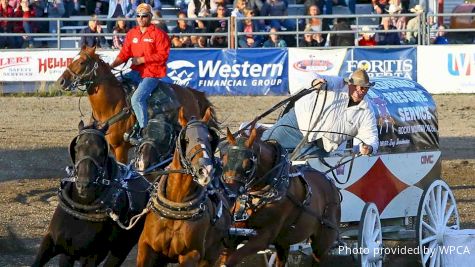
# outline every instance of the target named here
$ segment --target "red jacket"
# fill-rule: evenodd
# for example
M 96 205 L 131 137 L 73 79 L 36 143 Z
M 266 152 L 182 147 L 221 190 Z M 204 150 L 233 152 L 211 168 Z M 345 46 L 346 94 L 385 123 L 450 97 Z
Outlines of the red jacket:
M 376 46 L 377 43 L 376 42 L 374 38 L 369 38 L 371 39 L 367 40 L 363 38 L 361 38 L 358 43 L 359 46 Z
M 166 63 L 168 59 L 170 50 L 170 40 L 167 34 L 154 25 L 150 25 L 143 34 L 138 26 L 130 30 L 127 34 L 121 50 L 118 56 L 124 62 L 133 57 L 145 57 L 145 63 L 138 65 L 132 65 L 131 69 L 138 71 L 141 75 L 142 78 L 161 78 L 166 76 Z

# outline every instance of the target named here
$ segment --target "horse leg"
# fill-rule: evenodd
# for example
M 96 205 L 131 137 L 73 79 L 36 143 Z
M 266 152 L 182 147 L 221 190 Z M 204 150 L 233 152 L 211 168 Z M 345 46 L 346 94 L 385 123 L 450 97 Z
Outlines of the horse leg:
M 55 246 L 50 234 L 47 234 L 43 239 L 40 246 L 39 250 L 32 265 L 33 266 L 43 266 L 52 258 L 58 254 L 56 251 Z
M 65 254 L 61 254 L 59 258 L 59 262 L 58 266 L 65 267 L 73 267 L 74 265 L 74 258 L 70 256 Z
M 178 258 L 179 265 L 182 267 L 187 267 L 198 266 L 201 257 L 200 253 L 196 250 L 192 250 L 184 255 L 180 255 Z
M 290 247 L 288 246 L 285 247 L 279 244 L 275 244 L 274 243 L 277 254 L 277 257 L 276 266 L 280 267 L 284 267 L 286 265 L 288 258 Z
M 128 152 L 129 146 L 128 148 L 127 144 L 123 143 L 123 144 L 112 149 L 116 158 L 116 160 L 122 163 L 127 164 L 128 156 Z
M 237 265 L 243 259 L 248 256 L 256 253 L 259 251 L 267 249 L 270 243 L 271 237 L 271 232 L 266 232 L 264 233 L 260 233 L 254 237 L 250 238 L 248 242 L 234 252 L 230 254 L 227 260 L 224 265 L 227 267 Z
M 138 250 L 136 264 L 137 267 L 150 266 L 155 266 L 155 264 L 158 260 L 158 256 L 151 246 L 145 242 L 141 240 L 140 240 L 138 244 Z M 141 238 L 142 240 L 142 235 Z

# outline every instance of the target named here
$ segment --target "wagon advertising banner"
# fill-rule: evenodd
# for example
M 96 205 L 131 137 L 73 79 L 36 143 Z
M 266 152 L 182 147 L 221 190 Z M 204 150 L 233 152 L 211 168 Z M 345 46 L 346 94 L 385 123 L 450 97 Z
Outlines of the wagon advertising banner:
M 430 94 L 418 84 L 410 80 L 398 78 L 374 78 L 375 86 L 370 89 L 367 96 L 375 114 L 379 133 L 380 145 L 379 151 L 383 153 L 416 152 L 414 151 L 434 150 L 438 150 L 438 124 L 437 119 L 436 106 Z
M 353 48 L 355 49 L 349 49 L 344 60 L 342 68 L 340 69 L 339 76 L 348 77 L 352 72 L 358 68 L 362 68 L 365 69 L 370 77 L 391 76 L 400 77 L 416 81 L 418 77 L 417 72 L 417 57 L 416 48 L 396 48 L 390 49 L 384 48 L 378 49 Z
M 267 49 L 257 50 L 244 49 L 240 50 L 188 50 L 185 52 L 177 50 L 171 52 L 167 65 L 168 68 L 166 81 L 198 89 L 209 94 L 234 95 L 280 95 L 287 94 L 288 80 L 287 53 L 287 49 Z
M 422 46 L 418 48 L 418 56 L 419 68 L 418 82 L 426 88 L 430 92 L 435 94 L 444 93 L 475 93 L 475 45 L 459 45 L 457 46 Z
M 315 74 L 337 76 L 347 53 L 346 49 L 316 50 L 292 48 L 289 48 L 289 53 L 288 57 L 289 65 L 289 92 L 292 94 L 300 90 L 309 86 L 308 81 L 314 80 Z

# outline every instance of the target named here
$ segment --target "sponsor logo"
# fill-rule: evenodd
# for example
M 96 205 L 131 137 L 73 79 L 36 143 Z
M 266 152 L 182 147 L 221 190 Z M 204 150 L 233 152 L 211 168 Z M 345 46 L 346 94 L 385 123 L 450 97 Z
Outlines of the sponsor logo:
M 174 60 L 176 61 L 168 62 L 167 67 L 171 70 L 167 75 L 173 82 L 175 84 L 182 86 L 188 86 L 194 74 L 193 69 L 189 69 L 191 68 L 195 68 L 196 66 L 192 63 L 188 61 L 182 60 Z
M 137 39 L 136 37 L 132 39 L 132 43 L 133 43 L 137 44 L 138 42 L 138 37 Z
M 38 59 L 38 63 L 39 73 L 43 73 L 48 71 L 52 69 L 63 68 L 67 67 L 68 65 L 72 63 L 73 59 L 74 58 L 46 58 L 44 59 Z
M 296 69 L 300 71 L 311 72 L 317 72 L 317 73 L 331 70 L 334 66 L 329 60 L 320 60 L 308 59 L 310 60 L 305 60 L 297 61 L 297 62 L 293 64 L 294 69 Z
M 434 156 L 432 155 L 422 155 L 420 161 L 422 165 L 430 164 L 434 164 L 434 160 L 433 158 Z
M 144 42 L 151 42 L 149 43 L 153 42 L 153 39 L 149 38 L 144 38 L 144 40 L 143 38 Z
M 413 68 L 414 63 L 412 59 L 390 59 L 388 60 L 347 60 L 347 73 L 350 73 L 359 68 L 365 69 L 370 77 L 389 76 L 393 76 L 402 77 L 413 80 L 412 74 Z
M 449 53 L 448 56 L 448 66 L 447 64 L 449 74 L 453 76 L 470 76 L 475 74 L 475 53 L 472 54 L 468 53 Z
M 26 65 L 30 63 L 31 57 L 27 56 L 29 57 L 12 57 L 0 58 L 0 69 L 2 69 L 17 66 Z

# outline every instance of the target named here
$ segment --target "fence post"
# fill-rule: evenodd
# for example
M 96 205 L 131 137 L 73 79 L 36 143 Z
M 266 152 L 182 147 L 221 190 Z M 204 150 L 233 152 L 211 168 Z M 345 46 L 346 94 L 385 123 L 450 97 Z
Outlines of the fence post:
M 233 49 L 236 48 L 236 38 L 237 40 L 236 34 L 237 36 L 236 16 L 231 16 L 230 19 L 230 23 L 229 40 L 229 48 Z

